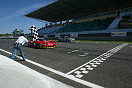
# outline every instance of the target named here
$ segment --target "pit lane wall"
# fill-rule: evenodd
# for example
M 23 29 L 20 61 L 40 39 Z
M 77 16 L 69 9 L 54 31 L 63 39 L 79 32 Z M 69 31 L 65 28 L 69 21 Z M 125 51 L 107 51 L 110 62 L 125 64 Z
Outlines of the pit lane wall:
M 95 41 L 132 41 L 132 37 L 124 37 L 126 38 L 118 37 L 79 37 L 74 39 L 78 40 L 82 40 Z M 57 38 L 53 37 L 49 37 L 46 39 L 51 40 L 57 40 Z
M 109 33 L 100 33 L 86 34 L 78 34 L 78 37 L 72 37 L 75 38 L 77 40 L 83 40 L 98 41 L 132 41 L 132 32 L 113 32 Z M 54 36 L 56 35 L 51 35 L 46 38 L 49 40 L 55 40 L 58 38 Z M 70 34 L 62 34 L 64 35 L 60 35 L 60 37 L 65 36 L 71 37 L 70 36 Z

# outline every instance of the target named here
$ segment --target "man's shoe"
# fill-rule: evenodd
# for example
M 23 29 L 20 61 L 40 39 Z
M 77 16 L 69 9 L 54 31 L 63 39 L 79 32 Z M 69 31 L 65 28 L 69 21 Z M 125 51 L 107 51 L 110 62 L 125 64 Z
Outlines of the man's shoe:
M 9 58 L 12 60 L 15 60 L 11 58 Z

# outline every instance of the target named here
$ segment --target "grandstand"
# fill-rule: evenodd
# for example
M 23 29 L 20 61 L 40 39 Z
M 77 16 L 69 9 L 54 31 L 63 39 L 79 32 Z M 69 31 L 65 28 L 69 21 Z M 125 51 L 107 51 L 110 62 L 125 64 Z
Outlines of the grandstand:
M 102 30 L 106 30 L 107 28 L 113 20 L 115 18 L 106 18 L 108 19 L 104 19 L 102 20 L 98 19 L 93 21 L 89 21 L 85 22 L 75 23 L 68 25 L 65 26 L 59 29 L 56 33 L 59 32 L 57 33 L 64 32 L 62 33 L 67 32 L 75 32 L 88 31 L 95 31 Z
M 29 17 L 46 21 L 50 24 L 48 26 L 46 23 L 46 26 L 41 28 L 38 30 L 39 36 L 43 36 L 46 35 L 49 37 L 55 37 L 56 35 L 65 36 L 69 36 L 72 34 L 76 34 L 78 35 L 77 39 L 81 39 L 100 40 L 120 40 L 124 40 L 128 41 L 131 40 L 132 34 L 132 10 L 131 6 L 132 2 L 129 0 L 57 0 L 39 9 L 25 15 L 25 16 Z
M 129 15 L 122 16 L 122 18 L 118 24 L 117 29 L 132 29 L 132 14 L 127 14 Z

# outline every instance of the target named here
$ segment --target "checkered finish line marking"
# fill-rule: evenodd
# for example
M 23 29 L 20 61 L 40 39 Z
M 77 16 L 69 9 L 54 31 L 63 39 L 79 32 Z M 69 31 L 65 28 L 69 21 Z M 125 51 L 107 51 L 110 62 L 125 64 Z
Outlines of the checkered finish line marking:
M 99 65 L 106 60 L 107 60 L 107 58 L 111 57 L 111 56 L 121 49 L 127 45 L 128 45 L 128 43 L 124 43 L 110 50 L 103 54 L 88 62 L 73 70 L 65 74 L 72 76 L 70 77 L 81 78 L 86 74 L 87 74 L 96 67 L 98 66 L 96 65 Z

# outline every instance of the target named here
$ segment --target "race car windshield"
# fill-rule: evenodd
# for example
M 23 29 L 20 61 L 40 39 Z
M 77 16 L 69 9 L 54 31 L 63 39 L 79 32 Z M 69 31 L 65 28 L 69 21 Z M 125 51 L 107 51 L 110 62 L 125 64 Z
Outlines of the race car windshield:
M 46 39 L 37 39 L 37 41 L 46 41 Z

